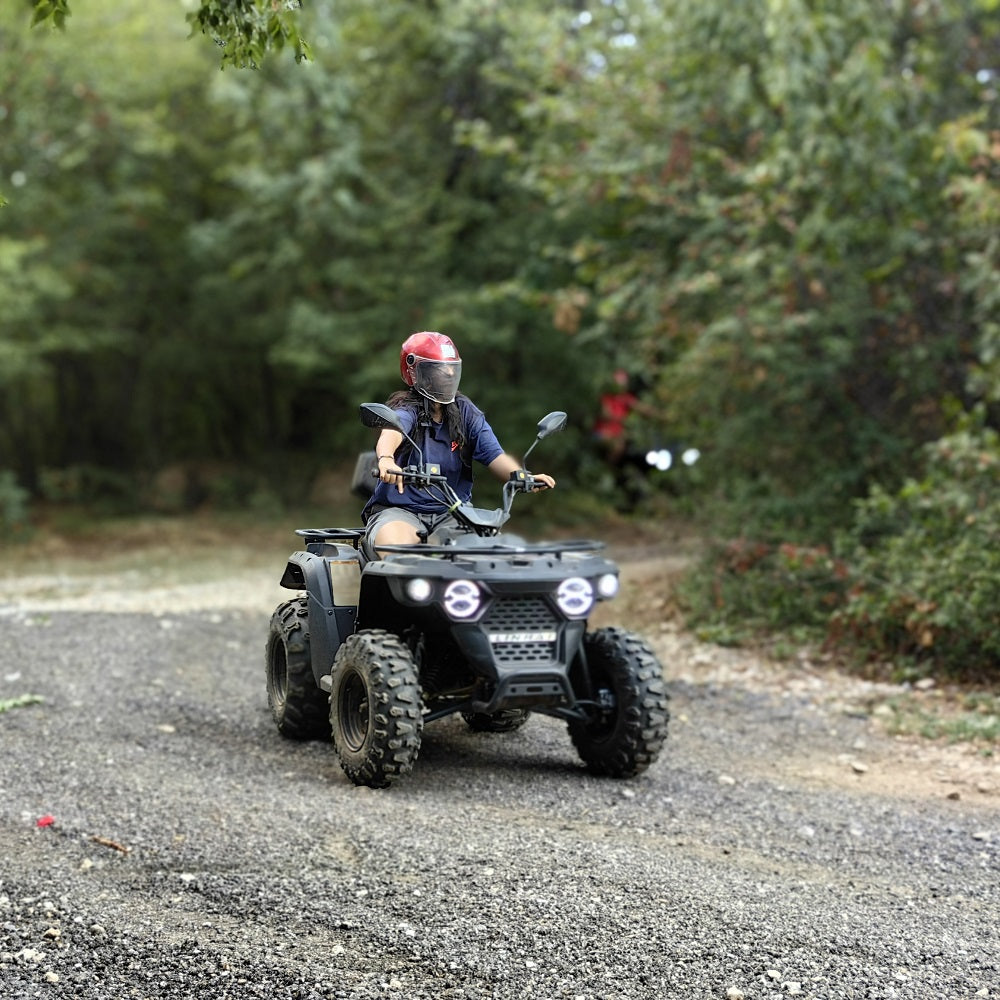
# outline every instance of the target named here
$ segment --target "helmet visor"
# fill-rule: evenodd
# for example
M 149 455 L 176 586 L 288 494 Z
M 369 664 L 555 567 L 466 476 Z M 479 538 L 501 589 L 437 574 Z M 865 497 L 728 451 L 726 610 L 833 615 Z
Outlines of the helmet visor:
M 461 375 L 462 360 L 437 361 L 417 357 L 413 366 L 413 385 L 416 390 L 426 397 L 436 402 L 444 404 L 453 402 L 457 393 Z

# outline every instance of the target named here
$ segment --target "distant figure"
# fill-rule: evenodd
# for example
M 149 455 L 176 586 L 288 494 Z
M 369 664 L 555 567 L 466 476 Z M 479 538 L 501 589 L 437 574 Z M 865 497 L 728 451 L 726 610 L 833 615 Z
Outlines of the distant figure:
M 636 386 L 624 368 L 617 368 L 613 374 L 611 386 L 601 394 L 599 413 L 593 426 L 593 435 L 613 472 L 616 486 L 622 498 L 621 511 L 627 513 L 633 512 L 645 493 L 646 460 L 644 452 L 634 446 L 629 437 L 628 419 L 634 410 L 652 416 L 653 410 L 641 402 L 635 391 Z

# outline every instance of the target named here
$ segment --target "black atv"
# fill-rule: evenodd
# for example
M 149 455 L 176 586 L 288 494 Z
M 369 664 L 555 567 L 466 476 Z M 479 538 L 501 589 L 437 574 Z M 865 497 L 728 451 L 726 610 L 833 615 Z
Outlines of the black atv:
M 669 708 L 660 663 L 644 639 L 616 627 L 587 632 L 587 620 L 596 602 L 612 598 L 618 590 L 618 567 L 600 554 L 602 543 L 582 540 L 535 544 L 502 532 L 515 495 L 539 486 L 528 471 L 518 470 L 504 485 L 500 509 L 485 510 L 460 501 L 436 466 L 424 463 L 421 449 L 407 436 L 418 462 L 403 469 L 404 478 L 441 501 L 444 512 L 415 545 L 370 549 L 363 528 L 298 529 L 305 548 L 291 554 L 280 585 L 305 593 L 278 606 L 271 619 L 266 658 L 267 699 L 280 734 L 299 739 L 331 737 L 344 771 L 353 783 L 378 788 L 409 772 L 418 756 L 424 724 L 458 712 L 476 732 L 509 732 L 522 726 L 532 710 L 566 720 L 573 745 L 591 772 L 619 778 L 635 776 L 654 762 L 666 737 Z M 403 431 L 391 408 L 370 402 L 360 407 L 365 426 Z M 566 425 L 566 414 L 556 411 L 539 422 L 535 443 Z

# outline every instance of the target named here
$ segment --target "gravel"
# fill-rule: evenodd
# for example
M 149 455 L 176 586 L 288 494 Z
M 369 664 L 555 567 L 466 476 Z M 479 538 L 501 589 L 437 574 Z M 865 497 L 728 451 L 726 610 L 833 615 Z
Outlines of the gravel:
M 673 719 L 666 751 L 651 771 L 628 783 L 592 778 L 580 767 L 562 724 L 536 715 L 516 734 L 475 734 L 455 717 L 428 726 L 414 773 L 384 792 L 352 787 L 327 744 L 283 741 L 270 722 L 263 682 L 263 649 L 270 608 L 150 611 L 61 610 L 56 604 L 0 604 L 0 700 L 31 693 L 44 700 L 1 713 L 0 995 L 5 997 L 148 998 L 559 998 L 1000 998 L 1000 807 L 986 764 L 969 773 L 961 760 L 885 739 L 858 704 L 808 672 L 795 683 L 771 684 L 738 654 L 699 646 L 667 625 L 655 638 L 671 680 Z

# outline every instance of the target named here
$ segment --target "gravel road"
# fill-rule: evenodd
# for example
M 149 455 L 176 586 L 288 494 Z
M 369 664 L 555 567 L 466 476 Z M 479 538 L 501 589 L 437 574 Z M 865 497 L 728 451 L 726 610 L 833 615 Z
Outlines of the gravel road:
M 865 706 L 872 691 L 807 670 L 778 678 L 744 654 L 701 646 L 666 623 L 651 638 L 662 655 L 674 700 L 668 749 L 651 771 L 631 782 L 597 780 L 581 769 L 562 724 L 536 716 L 514 735 L 473 734 L 456 718 L 429 725 L 414 774 L 384 792 L 353 787 L 326 744 L 284 742 L 269 720 L 263 681 L 263 650 L 270 607 L 198 594 L 197 601 L 113 612 L 72 599 L 19 600 L 0 593 L 0 700 L 32 692 L 45 700 L 1 713 L 0 995 L 7 997 L 152 998 L 572 998 L 1000 997 L 1000 788 L 988 762 L 969 753 L 890 740 L 880 734 Z

